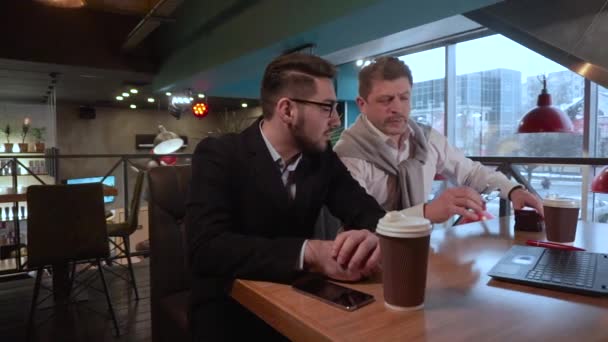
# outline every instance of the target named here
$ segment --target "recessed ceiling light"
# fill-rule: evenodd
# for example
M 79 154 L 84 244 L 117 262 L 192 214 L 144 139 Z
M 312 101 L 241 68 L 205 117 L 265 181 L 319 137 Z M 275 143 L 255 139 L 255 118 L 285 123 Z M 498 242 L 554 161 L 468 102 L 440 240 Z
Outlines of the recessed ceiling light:
M 172 96 L 172 94 L 173 93 L 169 92 L 164 93 L 167 95 L 165 96 Z
M 124 99 L 122 96 L 116 96 L 116 100 L 121 101 Z
M 136 109 L 137 108 L 135 104 L 131 104 L 130 107 L 132 109 Z
M 248 104 L 247 103 L 243 103 L 240 105 L 244 108 L 247 108 L 248 106 Z
M 129 93 L 125 92 L 123 92 L 122 95 L 124 97 L 129 97 L 130 96 Z
M 363 65 L 364 61 L 362 60 L 357 60 L 356 62 L 356 66 L 361 67 Z
M 198 96 L 200 98 L 205 98 L 205 95 L 201 93 L 199 93 Z
M 189 100 L 192 101 L 195 99 L 192 97 L 190 97 Z
M 137 94 L 138 92 L 138 90 L 134 88 L 129 90 L 131 91 L 130 92 L 134 94 Z
M 148 98 L 147 101 L 151 103 L 152 103 L 156 100 L 153 98 Z

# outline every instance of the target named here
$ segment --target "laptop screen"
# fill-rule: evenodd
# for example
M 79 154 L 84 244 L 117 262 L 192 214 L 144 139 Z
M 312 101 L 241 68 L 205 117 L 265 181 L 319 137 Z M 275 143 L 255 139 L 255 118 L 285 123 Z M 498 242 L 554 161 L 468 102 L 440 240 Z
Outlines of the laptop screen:
M 102 176 L 98 177 L 94 177 L 74 178 L 64 180 L 63 184 L 75 184 L 92 183 L 96 183 L 100 182 L 104 178 Z M 103 184 L 113 187 L 115 186 L 115 176 L 109 175 L 103 182 Z M 115 196 L 104 196 L 104 203 L 111 203 L 115 201 Z

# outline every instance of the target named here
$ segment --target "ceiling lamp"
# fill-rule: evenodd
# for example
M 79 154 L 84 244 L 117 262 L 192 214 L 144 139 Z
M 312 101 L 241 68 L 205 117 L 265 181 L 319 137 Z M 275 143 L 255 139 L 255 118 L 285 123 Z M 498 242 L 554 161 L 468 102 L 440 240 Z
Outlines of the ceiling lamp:
M 591 191 L 597 193 L 608 193 L 608 167 L 605 167 L 593 180 L 591 186 Z
M 204 103 L 200 102 L 196 103 L 192 106 L 192 112 L 196 118 L 203 118 L 207 115 L 209 111 L 209 107 Z
M 551 106 L 551 96 L 547 91 L 547 86 L 546 77 L 539 78 L 543 85 L 543 88 L 538 97 L 537 103 L 537 107 L 530 110 L 527 114 L 522 117 L 518 127 L 517 133 L 574 133 L 573 124 L 568 116 L 556 107 Z
M 158 126 L 159 131 L 154 140 L 154 144 L 153 153 L 157 155 L 168 154 L 173 153 L 177 151 L 183 146 L 184 142 L 175 132 L 167 131 L 165 127 L 161 125 Z

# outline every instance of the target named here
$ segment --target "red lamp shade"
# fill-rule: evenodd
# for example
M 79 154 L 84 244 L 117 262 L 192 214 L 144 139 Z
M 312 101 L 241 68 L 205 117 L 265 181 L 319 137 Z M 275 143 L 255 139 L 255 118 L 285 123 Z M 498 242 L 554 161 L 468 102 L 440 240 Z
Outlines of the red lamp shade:
M 591 186 L 591 191 L 597 193 L 608 193 L 608 167 L 605 167 L 593 180 Z
M 544 79 L 542 92 L 538 95 L 537 107 L 528 112 L 521 120 L 518 127 L 517 133 L 540 133 L 544 132 L 561 133 L 573 133 L 574 129 L 573 125 L 569 117 L 556 107 L 551 106 L 551 95 L 547 92 L 546 85 L 546 79 Z
M 177 157 L 173 156 L 162 156 L 158 159 L 160 159 L 161 165 L 170 166 L 176 164 L 177 160 Z
M 434 179 L 434 181 L 443 181 L 448 179 L 444 176 L 440 174 L 435 174 Z

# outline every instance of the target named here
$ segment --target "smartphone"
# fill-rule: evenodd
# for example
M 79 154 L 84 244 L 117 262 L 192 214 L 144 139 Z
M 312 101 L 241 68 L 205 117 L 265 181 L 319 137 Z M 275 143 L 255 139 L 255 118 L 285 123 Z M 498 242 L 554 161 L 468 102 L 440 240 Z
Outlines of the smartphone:
M 372 295 L 333 283 L 323 278 L 311 276 L 312 277 L 303 277 L 295 281 L 292 286 L 295 290 L 318 299 L 322 301 L 348 311 L 353 311 L 375 300 Z

